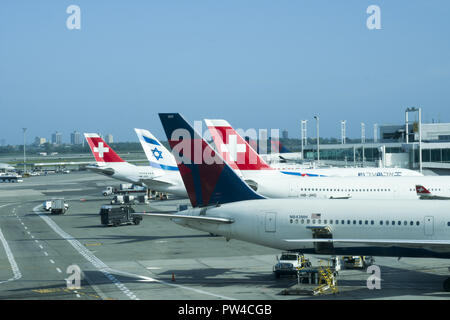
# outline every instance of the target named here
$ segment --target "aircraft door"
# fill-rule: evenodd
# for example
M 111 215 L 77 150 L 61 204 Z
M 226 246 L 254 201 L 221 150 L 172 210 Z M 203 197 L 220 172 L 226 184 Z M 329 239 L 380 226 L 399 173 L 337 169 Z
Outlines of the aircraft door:
M 425 216 L 424 221 L 424 231 L 426 236 L 432 236 L 434 233 L 434 217 L 432 216 Z
M 276 213 L 270 212 L 269 212 L 265 214 L 265 231 L 268 232 L 276 232 Z

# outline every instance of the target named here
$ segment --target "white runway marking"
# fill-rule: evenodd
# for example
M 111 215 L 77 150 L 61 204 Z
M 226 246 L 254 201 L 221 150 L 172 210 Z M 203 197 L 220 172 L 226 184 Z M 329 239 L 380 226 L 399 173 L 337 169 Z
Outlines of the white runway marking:
M 125 272 L 118 270 L 111 269 L 114 273 L 121 274 L 125 276 L 138 278 L 143 279 L 140 281 L 147 282 L 154 282 L 182 289 L 187 290 L 206 295 L 212 296 L 223 299 L 228 300 L 236 300 L 233 298 L 216 294 L 202 290 L 189 287 L 172 283 L 165 281 L 156 279 L 149 277 L 131 273 Z
M 55 263 L 54 260 L 50 259 L 49 261 L 53 264 Z
M 63 273 L 62 272 L 60 268 L 56 268 L 56 269 L 59 273 Z
M 3 283 L 12 281 L 20 279 L 22 275 L 8 244 L 0 228 L 0 240 L 2 243 L 11 266 L 14 276 L 14 277 L 9 279 L 5 281 L 0 282 L 0 284 Z
M 39 205 L 35 207 L 34 206 L 33 211 L 49 225 L 53 230 L 55 232 L 71 244 L 74 248 L 77 251 L 88 261 L 101 272 L 110 280 L 112 281 L 114 285 L 132 300 L 139 300 L 136 295 L 129 290 L 113 275 L 109 272 L 110 268 L 102 261 L 95 256 L 87 249 L 77 240 L 73 237 L 61 229 L 52 219 L 45 215 L 41 214 L 38 210 L 42 205 Z

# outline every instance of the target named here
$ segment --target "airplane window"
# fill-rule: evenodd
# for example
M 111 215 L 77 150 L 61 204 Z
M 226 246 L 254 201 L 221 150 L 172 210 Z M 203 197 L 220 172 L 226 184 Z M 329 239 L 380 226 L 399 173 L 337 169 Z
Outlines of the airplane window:
M 359 220 L 359 224 L 362 225 L 362 220 Z
M 404 221 L 404 226 L 408 225 L 407 224 L 407 221 Z
M 380 225 L 383 225 L 383 221 L 380 221 Z
M 420 222 L 418 221 L 416 221 L 416 225 L 419 226 L 420 224 Z
M 319 218 L 318 223 L 319 224 L 321 224 L 321 220 Z
M 333 219 L 330 219 L 330 224 L 333 224 Z
M 449 223 L 448 221 L 447 226 L 450 226 L 450 222 Z
M 399 222 L 396 224 L 401 225 L 401 221 L 397 221 Z
M 356 224 L 356 220 L 353 220 L 353 224 Z
M 371 225 L 375 224 L 374 223 L 373 219 L 372 221 L 371 219 Z
M 303 219 L 301 219 L 301 224 L 304 224 L 305 220 Z
M 298 224 L 298 219 L 295 219 L 295 223 Z
M 341 220 L 341 224 L 345 224 L 345 220 Z
M 327 220 L 325 218 L 324 223 L 325 224 L 327 224 Z
M 316 220 L 314 219 L 313 218 L 312 223 L 315 224 Z
M 310 219 L 307 219 L 307 223 L 309 224 L 310 223 Z
M 389 225 L 389 221 L 386 221 L 386 225 Z
M 347 224 L 350 224 L 351 223 L 350 220 L 347 220 Z
M 292 224 L 293 223 L 293 219 L 290 219 L 290 223 Z
M 412 227 L 414 223 L 412 222 L 414 221 L 410 221 L 410 224 Z

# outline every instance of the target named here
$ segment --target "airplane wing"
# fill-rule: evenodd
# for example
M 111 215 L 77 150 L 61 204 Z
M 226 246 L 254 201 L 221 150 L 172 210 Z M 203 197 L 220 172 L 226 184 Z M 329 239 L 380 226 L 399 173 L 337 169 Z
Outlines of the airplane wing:
M 420 200 L 450 200 L 450 197 L 440 196 L 435 195 L 431 193 L 428 189 L 421 185 L 416 185 L 416 193 Z
M 196 221 L 201 221 L 214 223 L 225 224 L 230 224 L 234 222 L 234 220 L 229 218 L 216 217 L 198 216 L 182 215 L 178 214 L 156 213 L 136 212 L 138 213 L 132 213 L 135 215 L 139 215 L 151 217 L 156 217 L 172 219 L 182 219 Z

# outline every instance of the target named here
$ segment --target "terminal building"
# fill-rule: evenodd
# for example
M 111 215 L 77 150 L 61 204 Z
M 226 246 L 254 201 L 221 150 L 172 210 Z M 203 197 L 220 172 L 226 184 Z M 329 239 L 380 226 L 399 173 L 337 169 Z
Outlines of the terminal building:
M 319 152 L 320 162 L 327 165 L 346 166 L 400 167 L 419 170 L 420 167 L 441 172 L 450 172 L 450 123 L 421 123 L 422 138 L 420 141 L 418 126 L 417 122 L 410 125 L 380 125 L 376 142 L 344 144 L 325 144 L 319 145 Z M 304 152 L 303 156 L 305 160 L 317 160 L 317 144 L 304 146 Z M 419 156 L 419 149 L 421 149 L 422 159 Z

